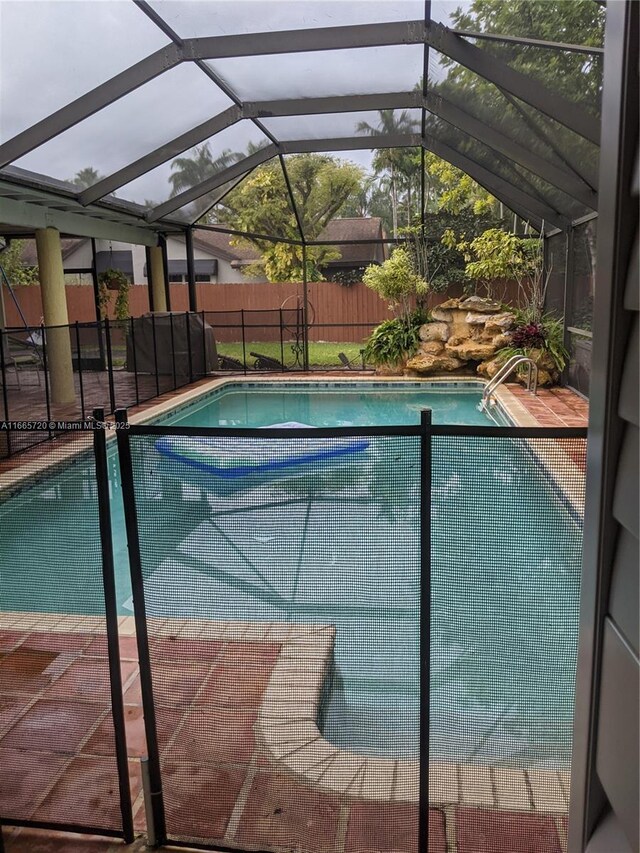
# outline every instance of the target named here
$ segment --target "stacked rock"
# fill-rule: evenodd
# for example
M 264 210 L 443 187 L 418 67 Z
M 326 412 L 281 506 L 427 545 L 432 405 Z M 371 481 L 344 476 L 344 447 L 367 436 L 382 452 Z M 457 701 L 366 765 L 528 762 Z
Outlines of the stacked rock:
M 463 299 L 451 298 L 432 310 L 432 321 L 420 327 L 420 343 L 418 353 L 407 361 L 406 369 L 422 375 L 472 368 L 485 375 L 492 369 L 494 374 L 500 367 L 493 368 L 493 361 L 499 350 L 510 344 L 509 332 L 516 324 L 515 314 L 507 311 L 498 303 L 483 297 L 471 296 Z

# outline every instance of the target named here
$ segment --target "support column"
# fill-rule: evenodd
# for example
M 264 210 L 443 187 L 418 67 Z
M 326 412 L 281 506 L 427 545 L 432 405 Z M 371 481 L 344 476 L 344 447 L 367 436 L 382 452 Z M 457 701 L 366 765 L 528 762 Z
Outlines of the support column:
M 167 311 L 166 289 L 163 256 L 163 252 L 161 246 L 155 246 L 149 248 L 149 282 L 152 292 L 152 298 L 153 310 L 156 312 L 163 312 Z
M 187 276 L 188 283 L 189 311 L 194 312 L 198 311 L 197 302 L 197 295 L 195 275 L 195 262 L 194 257 L 193 234 L 192 228 L 190 227 L 185 230 L 186 250 Z
M 62 255 L 59 230 L 52 228 L 46 228 L 35 231 L 44 321 L 46 328 L 46 346 L 52 404 L 66 404 L 75 402 L 75 393 L 71 345 L 69 328 Z
M 162 253 L 164 281 L 165 290 L 166 310 L 171 311 L 172 310 L 171 303 L 171 297 L 169 277 L 169 270 L 167 248 L 167 241 L 165 235 L 159 235 L 158 238 Z

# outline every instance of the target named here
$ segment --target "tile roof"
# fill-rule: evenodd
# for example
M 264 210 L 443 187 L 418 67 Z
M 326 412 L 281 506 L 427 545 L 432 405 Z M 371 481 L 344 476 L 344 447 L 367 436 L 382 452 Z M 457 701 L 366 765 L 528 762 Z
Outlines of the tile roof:
M 26 239 L 24 243 L 21 257 L 23 262 L 26 266 L 37 266 L 38 263 L 35 239 Z M 86 242 L 88 238 L 82 237 L 80 238 L 65 238 L 61 239 L 62 254 L 63 260 L 71 254 L 80 246 Z

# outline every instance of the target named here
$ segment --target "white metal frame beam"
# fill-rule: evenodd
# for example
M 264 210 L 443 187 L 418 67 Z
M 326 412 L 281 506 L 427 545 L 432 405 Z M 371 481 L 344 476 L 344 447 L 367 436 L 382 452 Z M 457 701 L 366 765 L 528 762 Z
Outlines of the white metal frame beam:
M 25 228 L 32 230 L 49 227 L 53 227 L 64 233 L 150 246 L 158 245 L 158 232 L 145 225 L 142 219 L 126 218 L 104 208 L 86 209 L 71 199 L 67 200 L 26 189 L 0 180 L 0 232 L 2 225 Z

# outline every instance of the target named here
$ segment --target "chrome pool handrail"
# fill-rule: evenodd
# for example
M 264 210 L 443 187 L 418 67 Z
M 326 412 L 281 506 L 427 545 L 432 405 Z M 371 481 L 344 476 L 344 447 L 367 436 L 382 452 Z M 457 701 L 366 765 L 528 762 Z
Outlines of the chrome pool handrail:
M 492 396 L 497 389 L 520 364 L 526 363 L 528 368 L 527 375 L 527 390 L 535 395 L 537 393 L 538 371 L 537 365 L 531 358 L 521 355 L 513 355 L 486 385 L 483 391 L 481 404 L 483 408 L 492 402 Z

